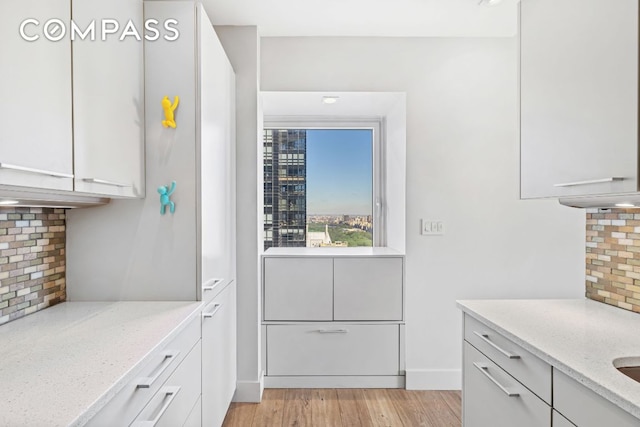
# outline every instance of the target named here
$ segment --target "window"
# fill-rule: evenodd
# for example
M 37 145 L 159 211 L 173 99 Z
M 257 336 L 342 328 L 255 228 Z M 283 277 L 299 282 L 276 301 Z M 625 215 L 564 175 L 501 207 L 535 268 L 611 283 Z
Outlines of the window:
M 315 126 L 301 126 L 295 123 L 268 123 L 264 130 L 264 242 L 265 249 L 272 247 L 334 247 L 383 246 L 382 189 L 380 176 L 381 164 L 380 122 L 368 122 Z

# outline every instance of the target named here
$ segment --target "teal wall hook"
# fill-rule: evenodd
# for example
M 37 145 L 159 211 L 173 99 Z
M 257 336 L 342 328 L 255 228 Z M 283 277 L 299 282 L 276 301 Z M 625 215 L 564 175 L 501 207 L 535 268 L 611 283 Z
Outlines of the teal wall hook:
M 164 215 L 166 211 L 166 206 L 169 206 L 169 209 L 172 214 L 175 212 L 175 203 L 169 199 L 175 190 L 176 186 L 176 182 L 172 180 L 170 187 L 164 186 L 160 186 L 157 190 L 160 195 L 160 200 L 161 206 L 160 211 L 161 215 Z

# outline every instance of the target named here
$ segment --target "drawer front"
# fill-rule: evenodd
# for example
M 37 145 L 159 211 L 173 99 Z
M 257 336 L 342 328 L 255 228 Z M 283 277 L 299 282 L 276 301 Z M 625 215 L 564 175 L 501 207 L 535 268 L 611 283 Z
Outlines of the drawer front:
M 575 425 L 568 420 L 558 412 L 554 409 L 552 412 L 552 426 L 555 427 L 575 427 Z
M 464 315 L 464 333 L 465 339 L 494 362 L 498 364 L 511 375 L 527 387 L 547 403 L 551 405 L 551 366 L 513 342 L 470 316 Z
M 264 258 L 264 321 L 333 321 L 333 260 L 329 258 Z
M 468 343 L 464 343 L 463 409 L 464 427 L 551 427 L 551 407 Z
M 200 338 L 200 319 L 196 316 L 180 334 L 160 350 L 151 361 L 141 368 L 133 381 L 128 384 L 99 412 L 88 422 L 88 426 L 98 426 L 113 427 L 115 419 L 119 425 L 127 425 L 132 422 L 168 378 L 177 368 L 186 357 Z
M 150 426 L 167 427 L 183 426 L 188 419 L 201 394 L 201 346 L 199 341 L 189 354 L 162 386 L 134 421 L 131 427 L 146 427 Z
M 640 420 L 615 405 L 554 368 L 553 374 L 554 390 L 554 408 L 571 422 L 580 427 L 600 427 L 605 426 L 628 427 L 640 425 Z
M 267 325 L 267 375 L 272 376 L 356 375 L 399 375 L 399 325 L 309 324 L 311 325 Z
M 334 258 L 335 299 L 334 320 L 341 321 L 399 321 L 403 319 L 403 259 L 399 257 L 386 257 L 382 258 Z

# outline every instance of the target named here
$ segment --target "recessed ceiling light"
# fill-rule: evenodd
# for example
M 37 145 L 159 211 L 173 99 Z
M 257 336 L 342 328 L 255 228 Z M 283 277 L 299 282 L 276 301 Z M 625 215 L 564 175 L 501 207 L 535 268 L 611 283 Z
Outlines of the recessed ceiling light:
M 0 200 L 0 205 L 14 205 L 20 203 L 19 201 L 13 200 Z
M 322 101 L 325 104 L 334 104 L 338 101 L 339 97 L 337 96 L 323 96 Z
M 635 207 L 635 205 L 631 203 L 616 203 L 615 206 L 618 207 Z
M 503 0 L 480 0 L 478 4 L 479 5 L 486 5 L 490 6 L 495 5 L 501 2 Z

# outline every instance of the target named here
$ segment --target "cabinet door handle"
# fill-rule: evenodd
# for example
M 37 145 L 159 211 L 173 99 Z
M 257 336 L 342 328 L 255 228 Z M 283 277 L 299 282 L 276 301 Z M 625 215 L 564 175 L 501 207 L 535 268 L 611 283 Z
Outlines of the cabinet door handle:
M 163 355 L 165 356 L 153 375 L 149 377 L 143 377 L 139 379 L 136 388 L 150 388 L 153 384 L 171 364 L 176 359 L 180 352 L 178 351 L 168 351 Z
M 317 332 L 323 334 L 344 334 L 348 333 L 348 329 L 320 329 L 315 332 Z
M 74 178 L 74 175 L 46 170 L 38 169 L 16 165 L 9 164 L 5 163 L 0 163 L 0 169 L 12 170 L 40 175 L 44 175 L 59 178 Z
M 155 426 L 169 407 L 182 387 L 176 386 L 169 386 L 162 388 L 158 393 L 165 396 L 160 400 L 161 406 L 155 410 L 150 413 L 155 415 L 154 419 L 149 420 L 139 420 L 132 424 L 132 427 L 151 427 Z
M 202 317 L 205 319 L 209 318 L 213 318 L 220 309 L 221 309 L 222 305 L 221 303 L 217 303 L 213 305 L 215 306 L 211 312 L 204 312 L 202 313 Z
M 486 333 L 480 333 L 476 331 L 473 332 L 473 333 L 502 354 L 506 357 L 510 359 L 520 359 L 520 356 L 507 351 L 503 349 L 488 339 L 489 335 Z
M 130 188 L 133 186 L 126 184 L 120 183 L 94 178 L 83 178 L 82 181 L 89 183 L 94 183 L 112 186 L 126 188 Z
M 214 289 L 216 285 L 217 285 L 224 280 L 222 279 L 217 279 L 211 279 L 208 281 L 204 283 L 202 287 L 203 291 L 210 291 Z
M 626 178 L 620 177 L 610 177 L 608 178 L 598 179 L 582 181 L 554 184 L 554 187 L 567 187 L 587 185 L 613 182 L 618 181 L 622 181 Z
M 505 393 L 509 397 L 518 397 L 519 393 L 515 392 L 511 392 L 505 387 L 496 380 L 488 371 L 489 367 L 480 363 L 474 362 L 473 365 L 479 370 L 491 381 Z

